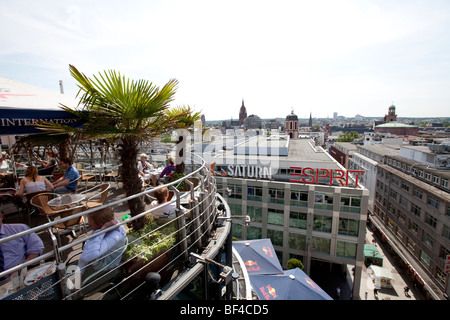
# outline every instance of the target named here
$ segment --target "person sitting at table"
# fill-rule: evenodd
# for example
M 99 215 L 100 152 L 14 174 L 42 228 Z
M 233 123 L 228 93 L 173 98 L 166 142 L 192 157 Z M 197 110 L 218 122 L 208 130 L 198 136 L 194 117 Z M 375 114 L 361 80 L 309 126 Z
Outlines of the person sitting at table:
M 10 167 L 10 160 L 6 159 L 8 158 L 8 154 L 6 152 L 2 152 L 1 154 L 0 163 L 0 188 L 15 188 L 13 173 L 9 173 Z M 19 166 L 26 167 L 26 166 L 27 165 L 16 162 L 14 163 Z
M 150 171 L 154 170 L 155 166 L 147 161 L 148 156 L 144 153 L 143 152 L 140 156 L 140 161 L 138 161 L 138 166 L 139 176 L 144 184 L 145 179 L 151 179 L 153 187 L 154 186 L 156 185 L 156 176 L 150 173 Z
M 0 272 L 10 269 L 22 263 L 35 258 L 41 255 L 44 249 L 43 243 L 39 236 L 35 233 L 31 233 L 26 235 L 0 244 L 0 267 Z M 3 224 L 4 214 L 0 211 L 0 239 L 16 234 L 23 231 L 29 230 L 28 226 L 24 224 Z
M 38 175 L 38 169 L 34 166 L 28 166 L 25 172 L 25 177 L 21 179 L 19 189 L 15 194 L 17 196 L 21 196 L 25 193 L 31 193 L 48 190 L 53 190 L 54 188 L 51 182 L 45 177 Z
M 169 191 L 167 187 L 162 188 L 155 191 L 155 196 L 156 200 L 152 201 L 150 205 L 150 209 L 158 207 L 158 208 L 150 213 L 152 218 L 156 220 L 163 218 L 167 218 L 169 219 L 176 218 L 176 202 L 167 203 L 169 196 Z M 187 209 L 181 206 L 182 214 L 188 214 Z M 167 205 L 162 206 L 165 202 Z
M 81 274 L 88 275 L 103 268 L 114 260 L 116 260 L 108 267 L 111 268 L 118 266 L 121 260 L 118 255 L 124 250 L 119 250 L 125 243 L 126 232 L 122 225 L 120 226 L 86 241 L 83 248 L 83 251 L 78 262 Z M 88 214 L 88 225 L 93 231 L 93 235 L 107 228 L 115 225 L 119 222 L 115 217 L 111 207 L 107 207 Z
M 169 156 L 168 159 L 169 165 L 165 167 L 161 173 L 160 174 L 159 178 L 162 179 L 167 180 L 167 179 L 172 171 L 175 171 L 176 166 L 175 166 L 173 158 Z
M 34 166 L 28 166 L 25 172 L 25 177 L 21 179 L 19 189 L 15 194 L 15 196 L 20 197 L 27 193 L 33 193 L 41 191 L 52 190 L 54 189 L 52 183 L 45 177 L 38 175 L 38 169 Z M 25 202 L 30 214 L 34 214 L 35 210 L 28 202 Z
M 148 157 L 145 153 L 142 153 L 140 156 L 140 161 L 138 161 L 138 166 L 139 176 L 143 179 L 148 179 L 149 177 L 148 172 L 154 169 L 154 166 L 147 161 Z
M 76 190 L 77 182 L 76 180 L 80 177 L 78 170 L 72 166 L 71 160 L 67 158 L 62 158 L 60 161 L 60 167 L 65 170 L 64 175 L 60 178 L 57 181 L 53 182 L 54 192 L 59 194 L 66 193 L 74 192 Z
M 48 160 L 37 159 L 42 165 L 43 167 L 38 170 L 38 174 L 41 175 L 51 175 L 54 170 L 56 166 L 56 158 L 55 160 L 56 155 L 55 155 L 54 151 L 50 150 L 49 149 L 46 153 Z

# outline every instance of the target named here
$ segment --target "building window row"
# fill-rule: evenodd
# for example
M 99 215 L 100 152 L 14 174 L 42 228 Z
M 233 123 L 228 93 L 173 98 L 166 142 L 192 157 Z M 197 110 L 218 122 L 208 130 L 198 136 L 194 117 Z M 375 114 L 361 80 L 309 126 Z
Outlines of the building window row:
M 434 171 L 426 171 L 422 169 L 413 166 L 416 165 L 411 165 L 388 157 L 386 161 L 387 164 L 402 171 L 423 179 L 429 182 L 434 185 L 444 189 L 449 190 L 448 179 L 441 176 Z

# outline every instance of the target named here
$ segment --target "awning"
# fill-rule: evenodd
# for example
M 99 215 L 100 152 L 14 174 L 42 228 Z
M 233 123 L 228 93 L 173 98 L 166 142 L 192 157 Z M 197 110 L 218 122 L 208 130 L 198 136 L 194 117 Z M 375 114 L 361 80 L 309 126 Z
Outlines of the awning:
M 381 266 L 383 263 L 383 258 L 379 252 L 376 246 L 369 244 L 364 244 L 364 262 L 366 265 L 370 265 L 373 260 L 377 260 L 380 264 Z
M 393 277 L 391 271 L 388 269 L 373 265 L 367 268 L 371 270 L 372 270 L 375 276 L 379 278 L 393 279 Z
M 0 77 L 0 135 L 40 133 L 44 132 L 34 125 L 41 122 L 49 122 L 63 124 L 76 127 L 82 124 L 81 120 L 70 113 L 60 109 L 61 104 L 74 109 L 78 104 L 78 100 L 72 97 L 45 89 L 26 84 L 18 81 L 6 79 Z

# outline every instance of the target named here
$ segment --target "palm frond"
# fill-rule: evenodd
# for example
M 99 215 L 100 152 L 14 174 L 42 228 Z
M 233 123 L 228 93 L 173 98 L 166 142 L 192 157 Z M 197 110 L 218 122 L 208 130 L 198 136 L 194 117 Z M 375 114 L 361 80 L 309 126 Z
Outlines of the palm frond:
M 76 96 L 81 99 L 77 110 L 61 105 L 61 109 L 71 113 L 84 120 L 86 124 L 81 128 L 72 128 L 67 126 L 47 123 L 39 126 L 44 130 L 57 133 L 65 132 L 91 138 L 117 138 L 124 135 L 154 137 L 176 128 L 186 128 L 192 125 L 199 117 L 200 113 L 194 113 L 189 106 L 170 108 L 170 104 L 174 99 L 178 84 L 177 79 L 171 79 L 161 88 L 146 80 L 133 81 L 113 70 L 105 71 L 89 78 L 72 65 L 70 65 L 70 73 L 78 83 L 79 90 Z

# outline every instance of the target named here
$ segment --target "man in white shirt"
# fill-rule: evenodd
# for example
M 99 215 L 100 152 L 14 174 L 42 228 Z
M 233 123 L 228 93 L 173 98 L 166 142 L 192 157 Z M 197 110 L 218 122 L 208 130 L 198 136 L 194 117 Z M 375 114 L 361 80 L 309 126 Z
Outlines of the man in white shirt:
M 163 218 L 176 218 L 176 202 L 172 202 L 168 203 L 169 193 L 168 188 L 164 186 L 164 188 L 156 190 L 155 193 L 156 200 L 152 201 L 150 205 L 150 209 L 157 208 L 157 209 L 151 212 L 151 216 L 156 220 Z M 183 214 L 187 214 L 187 209 L 181 206 L 181 211 L 182 209 Z

